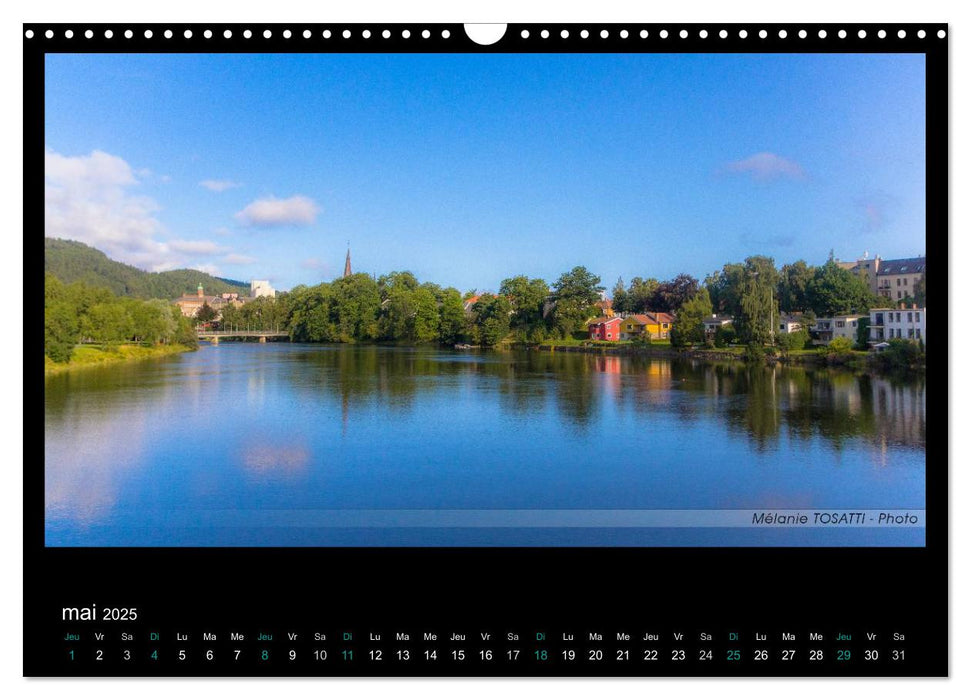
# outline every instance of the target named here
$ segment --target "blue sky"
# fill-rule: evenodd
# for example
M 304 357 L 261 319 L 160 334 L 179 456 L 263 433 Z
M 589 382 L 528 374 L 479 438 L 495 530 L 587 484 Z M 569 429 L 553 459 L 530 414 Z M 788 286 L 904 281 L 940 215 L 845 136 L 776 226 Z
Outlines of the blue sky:
M 552 280 L 575 265 L 586 265 L 610 288 L 619 276 L 669 278 L 683 271 L 698 277 L 752 254 L 820 263 L 832 249 L 845 260 L 870 252 L 889 259 L 924 253 L 924 58 L 919 55 L 308 55 L 48 55 L 46 83 L 46 234 L 84 241 L 125 262 L 149 269 L 192 267 L 243 280 L 269 278 L 279 290 L 331 279 L 341 273 L 348 240 L 355 270 L 376 273 L 409 269 L 422 279 L 466 289 L 495 289 L 504 277 L 521 274 Z

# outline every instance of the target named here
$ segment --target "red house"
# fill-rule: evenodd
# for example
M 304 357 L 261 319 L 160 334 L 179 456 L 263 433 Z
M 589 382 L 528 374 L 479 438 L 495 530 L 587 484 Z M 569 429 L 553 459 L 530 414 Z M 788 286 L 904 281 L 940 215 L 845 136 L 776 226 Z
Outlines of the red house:
M 620 340 L 620 330 L 622 318 L 618 316 L 608 318 L 606 317 L 601 317 L 589 322 L 588 327 L 589 336 L 591 340 L 597 340 L 616 341 Z

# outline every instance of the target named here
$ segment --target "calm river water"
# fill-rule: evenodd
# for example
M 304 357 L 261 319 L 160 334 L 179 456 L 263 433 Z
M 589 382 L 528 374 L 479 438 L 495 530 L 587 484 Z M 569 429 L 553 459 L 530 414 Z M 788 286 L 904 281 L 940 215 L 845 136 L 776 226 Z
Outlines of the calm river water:
M 641 512 L 767 509 L 923 509 L 925 505 L 925 389 L 922 381 L 902 383 L 849 373 L 563 353 L 463 351 L 352 346 L 228 343 L 179 356 L 62 374 L 46 379 L 45 448 L 46 543 L 51 546 L 676 545 L 923 545 L 924 528 L 632 527 Z

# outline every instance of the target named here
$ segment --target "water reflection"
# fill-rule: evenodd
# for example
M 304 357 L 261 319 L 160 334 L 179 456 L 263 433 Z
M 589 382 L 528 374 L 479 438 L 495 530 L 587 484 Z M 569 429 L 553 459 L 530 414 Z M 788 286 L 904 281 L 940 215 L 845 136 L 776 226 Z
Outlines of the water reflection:
M 147 513 L 232 508 L 553 508 L 837 507 L 924 507 L 925 384 L 825 370 L 711 364 L 653 358 L 530 352 L 461 352 L 433 349 L 226 344 L 184 356 L 55 376 L 46 380 L 45 483 L 49 542 L 89 543 L 91 527 L 129 528 Z

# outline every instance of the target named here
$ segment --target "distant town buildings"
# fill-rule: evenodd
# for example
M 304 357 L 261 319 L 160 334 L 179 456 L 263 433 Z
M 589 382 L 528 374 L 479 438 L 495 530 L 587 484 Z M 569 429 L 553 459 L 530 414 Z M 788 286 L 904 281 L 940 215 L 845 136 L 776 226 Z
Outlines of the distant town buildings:
M 250 284 L 250 295 L 252 298 L 256 298 L 264 296 L 269 297 L 275 297 L 276 291 L 267 280 L 252 280 Z
M 865 253 L 864 257 L 854 262 L 836 262 L 840 267 L 857 273 L 864 277 L 872 293 L 879 295 L 896 302 L 905 299 L 914 297 L 918 283 L 924 278 L 926 261 L 924 257 L 888 260 L 882 260 L 878 256 L 872 259 Z
M 195 294 L 186 294 L 174 300 L 174 304 L 178 306 L 183 316 L 188 317 L 195 317 L 203 306 L 207 305 L 215 311 L 218 318 L 224 308 L 228 305 L 239 307 L 261 296 L 274 297 L 275 291 L 267 280 L 252 280 L 250 286 L 251 296 L 243 296 L 236 292 L 228 292 L 217 295 L 207 295 L 201 282 L 198 286 Z

